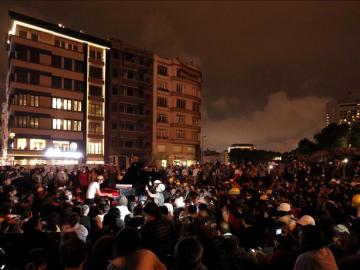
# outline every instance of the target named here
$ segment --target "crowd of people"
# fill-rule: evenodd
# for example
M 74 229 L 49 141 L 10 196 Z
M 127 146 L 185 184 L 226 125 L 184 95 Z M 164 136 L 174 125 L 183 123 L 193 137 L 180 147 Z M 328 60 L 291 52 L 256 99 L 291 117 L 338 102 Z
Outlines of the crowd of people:
M 126 171 L 113 166 L 100 165 L 91 169 L 85 166 L 76 166 L 68 170 L 64 167 L 38 166 L 27 168 L 18 165 L 0 167 L 0 269 L 50 269 L 117 270 L 134 269 L 138 270 L 189 269 L 243 270 L 252 269 L 282 269 L 309 270 L 358 269 L 360 262 L 360 162 L 343 163 L 335 160 L 327 163 L 302 162 L 298 161 L 254 164 L 247 162 L 228 164 L 206 164 L 187 167 L 169 166 L 158 171 L 159 179 L 152 179 L 144 186 L 143 193 L 130 193 L 115 197 L 104 191 L 104 188 L 116 188 L 116 184 L 120 184 Z M 155 167 L 145 169 L 155 171 Z

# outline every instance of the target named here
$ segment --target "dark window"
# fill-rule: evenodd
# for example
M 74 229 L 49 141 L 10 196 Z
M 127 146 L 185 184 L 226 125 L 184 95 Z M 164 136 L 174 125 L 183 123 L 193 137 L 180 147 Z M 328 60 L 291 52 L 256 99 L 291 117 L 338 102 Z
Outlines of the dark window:
M 83 90 L 83 83 L 84 82 L 80 81 L 75 80 L 74 83 L 74 90 L 80 92 L 84 91 Z
M 113 50 L 113 55 L 114 59 L 117 59 L 118 57 L 118 51 L 117 50 Z
M 196 102 L 193 102 L 193 111 L 198 112 L 200 111 L 200 104 Z
M 75 60 L 75 72 L 83 72 L 83 62 L 81 61 Z
M 54 67 L 61 68 L 61 56 L 53 55 L 52 56 L 52 66 Z
M 95 51 L 94 50 L 90 50 L 90 58 L 96 59 L 95 58 Z
M 102 60 L 102 53 L 100 52 L 96 52 L 96 59 L 98 60 Z
M 166 66 L 158 65 L 158 74 L 165 76 L 168 76 L 168 70 Z
M 115 95 L 119 94 L 118 93 L 117 89 L 118 91 L 117 86 L 113 86 L 112 90 L 112 94 Z
M 62 88 L 61 82 L 61 78 L 59 77 L 53 76 L 52 79 L 52 87 L 55 88 Z
M 98 86 L 90 85 L 89 87 L 89 91 L 90 95 L 95 96 L 100 96 L 98 97 L 102 96 L 102 88 Z
M 19 36 L 23 38 L 27 38 L 27 32 L 22 30 L 19 31 Z
M 30 75 L 30 84 L 39 85 L 40 83 L 40 77 L 39 73 L 31 72 Z
M 185 109 L 186 104 L 185 100 L 179 99 L 177 99 L 176 104 L 177 109 L 178 108 Z
M 145 81 L 145 74 L 142 72 L 140 72 L 139 75 L 139 80 L 141 81 Z
M 65 78 L 64 81 L 64 89 L 68 90 L 72 90 L 72 80 L 70 79 Z
M 126 108 L 126 113 L 133 114 L 134 112 L 134 108 L 130 106 L 129 106 L 127 107 Z
M 112 122 L 112 129 L 117 129 L 117 123 L 116 122 Z
M 134 94 L 134 93 L 133 89 L 129 88 L 127 88 L 127 96 L 133 96 Z
M 27 61 L 27 50 L 24 48 L 18 48 L 17 51 L 17 59 L 20 60 Z
M 136 58 L 134 57 L 136 56 L 130 53 L 126 53 L 125 57 L 126 61 L 133 62 L 134 63 Z
M 60 41 L 59 40 L 55 40 L 55 46 L 60 47 Z
M 30 62 L 35 63 L 39 63 L 40 53 L 38 51 L 30 50 Z
M 134 80 L 135 78 L 135 72 L 133 71 L 125 71 L 124 75 L 125 79 Z
M 142 89 L 139 89 L 139 97 L 141 97 L 141 99 L 144 95 L 144 93 Z
M 78 50 L 78 46 L 77 45 L 73 45 L 73 50 L 77 52 Z
M 29 127 L 32 128 L 38 128 L 39 126 L 39 118 L 37 117 L 30 117 L 29 120 Z
M 19 70 L 16 72 L 17 76 L 17 82 L 26 83 L 28 83 L 28 73 L 27 71 Z
M 38 35 L 36 34 L 31 34 L 31 39 L 35 41 L 38 41 Z
M 117 69 L 113 68 L 113 77 L 117 77 L 118 76 Z
M 160 107 L 167 107 L 167 99 L 162 97 L 158 97 L 157 101 L 157 105 Z
M 102 79 L 102 69 L 100 68 L 95 67 L 91 66 L 90 67 L 90 77 L 92 77 L 98 79 Z
M 134 147 L 133 146 L 133 142 L 131 141 L 125 141 L 125 147 L 130 148 Z
M 68 58 L 65 57 L 64 60 L 64 69 L 68 70 L 72 70 L 72 59 Z

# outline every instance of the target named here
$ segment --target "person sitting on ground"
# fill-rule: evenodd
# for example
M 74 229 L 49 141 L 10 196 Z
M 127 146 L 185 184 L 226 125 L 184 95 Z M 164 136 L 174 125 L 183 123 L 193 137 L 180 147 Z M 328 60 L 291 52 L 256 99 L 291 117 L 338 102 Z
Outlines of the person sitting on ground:
M 68 221 L 68 225 L 66 225 L 62 226 L 62 231 L 63 235 L 69 233 L 75 232 L 79 239 L 83 240 L 85 243 L 88 232 L 88 231 L 85 226 L 84 226 L 79 223 L 80 221 L 80 217 L 78 213 L 72 213 L 69 217 Z
M 179 241 L 175 247 L 174 262 L 175 260 L 174 266 L 174 270 L 204 270 L 207 268 L 202 264 L 203 248 L 200 242 L 194 238 L 190 237 L 186 237 Z
M 322 235 L 320 231 L 316 226 L 310 225 L 306 225 L 301 228 L 300 240 L 301 246 L 303 253 L 299 255 L 294 266 L 294 270 L 338 270 L 337 264 L 336 264 L 334 256 L 329 248 L 325 247 L 322 239 Z
M 142 237 L 142 243 L 144 247 L 149 249 L 153 251 L 162 260 L 164 260 L 171 254 L 174 242 L 174 231 L 172 222 L 162 217 L 158 206 L 153 202 L 148 202 L 143 209 L 143 212 L 145 217 L 145 221 L 144 225 L 140 228 L 140 232 Z

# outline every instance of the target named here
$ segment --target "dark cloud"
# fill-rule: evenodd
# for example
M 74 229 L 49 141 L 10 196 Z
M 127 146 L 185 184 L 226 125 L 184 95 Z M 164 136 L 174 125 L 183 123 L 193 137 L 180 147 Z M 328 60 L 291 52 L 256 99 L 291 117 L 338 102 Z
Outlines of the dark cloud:
M 360 2 L 326 1 L 271 2 L 267 1 L 239 2 L 210 1 L 156 2 L 151 1 L 115 2 L 98 1 L 94 2 L 49 1 L 45 2 L 10 2 L 0 1 L 0 34 L 5 36 L 7 25 L 7 10 L 11 9 L 57 23 L 60 22 L 70 28 L 83 30 L 89 33 L 105 38 L 110 35 L 123 39 L 133 44 L 166 56 L 178 56 L 184 59 L 193 61 L 201 66 L 204 78 L 203 91 L 203 109 L 207 117 L 203 120 L 205 135 L 211 137 L 207 128 L 212 123 L 218 121 L 231 121 L 244 118 L 249 119 L 257 112 L 262 112 L 279 90 L 286 92 L 289 100 L 312 97 L 321 100 L 327 97 L 340 97 L 347 91 L 360 89 L 360 52 Z M 283 141 L 275 141 L 270 137 L 258 139 L 257 143 L 262 147 L 284 149 Z M 7 63 L 4 49 L 0 55 L 0 79 L 4 79 Z M 224 129 L 224 145 L 242 141 L 242 137 L 228 137 L 229 131 Z M 298 128 L 302 130 L 307 128 L 309 135 L 316 128 L 312 125 Z M 209 147 L 218 147 L 220 143 L 210 142 Z M 309 111 L 318 112 L 318 108 L 308 107 Z M 265 127 L 257 126 L 257 130 L 260 134 Z

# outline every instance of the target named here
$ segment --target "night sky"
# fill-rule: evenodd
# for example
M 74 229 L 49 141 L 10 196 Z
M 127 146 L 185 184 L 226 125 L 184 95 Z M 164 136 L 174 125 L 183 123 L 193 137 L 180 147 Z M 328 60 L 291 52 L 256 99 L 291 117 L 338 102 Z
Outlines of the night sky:
M 254 143 L 258 148 L 285 151 L 295 148 L 300 138 L 311 136 L 325 126 L 325 103 L 332 98 L 343 97 L 349 90 L 358 93 L 360 88 L 360 2 L 354 2 L 208 2 L 105 2 L 101 1 L 95 2 L 19 2 L 15 3 L 0 1 L 0 34 L 3 40 L 8 27 L 8 18 L 7 13 L 9 9 L 55 23 L 61 23 L 70 28 L 105 38 L 113 36 L 166 57 L 178 57 L 197 63 L 203 71 L 202 104 L 202 132 L 205 137 L 204 147 L 223 151 L 231 143 Z M 0 55 L 0 80 L 5 81 L 7 60 L 4 46 Z

